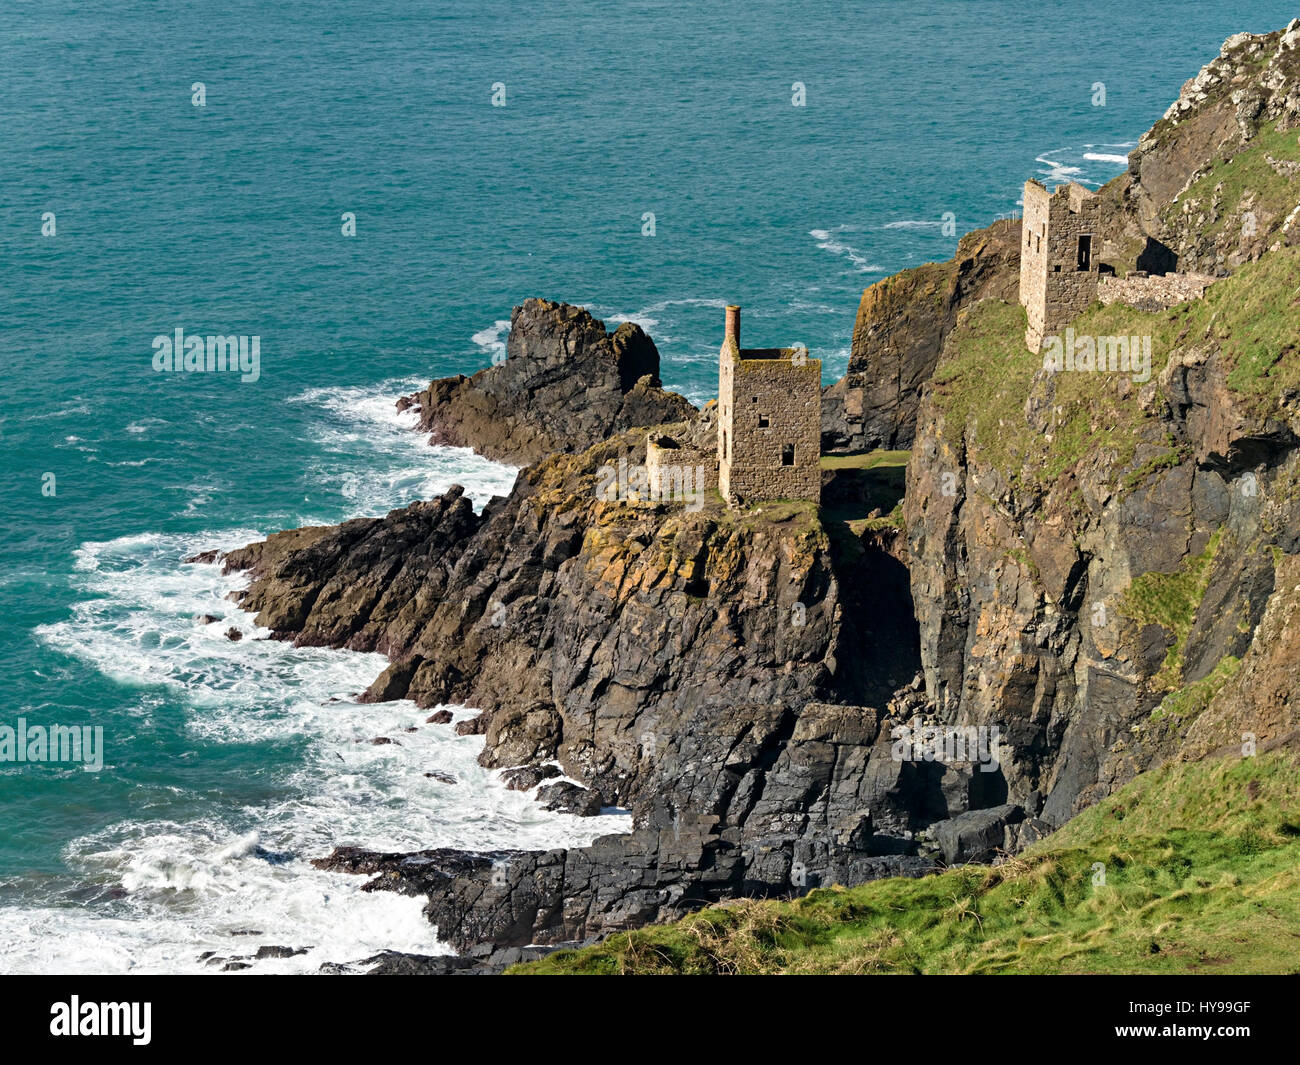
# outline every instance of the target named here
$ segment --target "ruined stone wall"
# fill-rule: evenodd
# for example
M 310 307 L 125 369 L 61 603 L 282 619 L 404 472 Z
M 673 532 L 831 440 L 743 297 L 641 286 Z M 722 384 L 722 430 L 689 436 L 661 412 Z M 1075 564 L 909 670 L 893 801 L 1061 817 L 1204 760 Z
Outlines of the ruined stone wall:
M 727 359 L 725 346 L 720 375 L 719 413 L 720 447 L 730 448 L 719 455 L 719 490 L 729 501 L 745 503 L 778 499 L 820 500 L 821 360 L 808 359 L 803 352 L 795 363 L 791 349 L 745 351 L 739 359 Z M 792 463 L 786 466 L 782 460 L 787 448 L 792 449 Z
M 1025 183 L 1023 198 L 1022 237 L 1020 267 L 1020 300 L 1026 311 L 1028 323 L 1025 341 L 1032 350 L 1039 350 L 1044 332 L 1044 322 L 1046 302 L 1046 257 L 1050 195 L 1044 186 L 1035 181 Z
M 647 476 L 652 496 L 661 500 L 683 500 L 683 496 L 699 492 L 710 493 L 718 488 L 718 457 L 716 451 L 698 448 L 673 438 L 652 434 L 647 438 L 646 461 Z
M 1031 181 L 1025 184 L 1021 269 L 1021 296 L 1028 318 L 1026 341 L 1031 350 L 1040 351 L 1044 337 L 1056 333 L 1096 300 L 1098 287 L 1100 258 L 1100 201 L 1092 192 L 1074 184 L 1062 186 L 1050 195 L 1041 184 Z M 1078 264 L 1080 237 L 1091 236 L 1092 248 L 1088 269 L 1080 270 Z
M 732 423 L 732 405 L 734 386 L 734 366 L 739 357 L 739 347 L 729 334 L 725 339 L 720 353 L 719 384 L 717 407 L 717 455 L 719 467 L 719 489 L 724 498 L 728 498 L 728 485 Z
M 1192 274 L 1173 274 L 1153 276 L 1142 274 L 1131 274 L 1124 278 L 1106 277 L 1100 279 L 1098 295 L 1103 304 L 1124 303 L 1147 312 L 1160 311 L 1184 302 L 1201 298 L 1208 286 L 1218 280 L 1210 275 Z

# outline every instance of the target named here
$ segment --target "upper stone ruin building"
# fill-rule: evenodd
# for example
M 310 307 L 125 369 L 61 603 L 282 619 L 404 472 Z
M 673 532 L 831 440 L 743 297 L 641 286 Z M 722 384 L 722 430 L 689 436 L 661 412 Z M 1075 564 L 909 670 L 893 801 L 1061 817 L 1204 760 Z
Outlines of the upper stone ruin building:
M 1024 185 L 1020 267 L 1020 300 L 1027 314 L 1026 344 L 1032 352 L 1041 352 L 1045 338 L 1058 334 L 1077 316 L 1099 299 L 1103 304 L 1124 303 L 1145 311 L 1155 311 L 1201 296 L 1216 279 L 1209 275 L 1169 273 L 1150 277 L 1145 270 L 1133 270 L 1121 277 L 1100 259 L 1103 227 L 1102 199 L 1092 191 L 1076 183 L 1063 184 L 1050 193 L 1042 183 L 1032 179 Z
M 1026 342 L 1031 351 L 1040 352 L 1045 337 L 1057 332 L 1097 299 L 1100 272 L 1099 241 L 1100 202 L 1095 193 L 1076 183 L 1065 184 L 1050 193 L 1040 182 L 1031 179 L 1024 185 L 1021 253 L 1020 298 L 1027 314 Z

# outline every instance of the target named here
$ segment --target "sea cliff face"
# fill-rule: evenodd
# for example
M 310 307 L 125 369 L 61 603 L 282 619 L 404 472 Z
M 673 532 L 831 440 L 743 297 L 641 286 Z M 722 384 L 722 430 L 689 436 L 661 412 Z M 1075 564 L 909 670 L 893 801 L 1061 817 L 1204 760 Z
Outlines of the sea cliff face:
M 903 511 L 928 698 L 944 720 L 1001 724 L 1011 736 L 1007 775 L 1011 796 L 1056 825 L 1177 749 L 1211 699 L 1216 710 L 1194 728 L 1196 736 L 1225 735 L 1207 724 L 1223 716 L 1224 684 L 1251 703 L 1269 699 L 1241 689 L 1255 672 L 1235 673 L 1242 655 L 1277 682 L 1256 632 L 1279 585 L 1275 570 L 1295 548 L 1296 347 L 1300 337 L 1295 237 L 1285 218 L 1300 208 L 1300 155 L 1293 132 L 1300 98 L 1300 22 L 1282 32 L 1232 38 L 1132 153 L 1130 172 L 1106 187 L 1109 257 L 1122 272 L 1154 257 L 1170 267 L 1234 273 L 1197 300 L 1152 314 L 1121 306 L 1096 307 L 1072 323 L 1076 336 L 1134 337 L 1152 346 L 1151 380 L 1140 374 L 1049 373 L 1015 341 L 1024 319 L 1020 308 L 994 299 L 961 312 L 921 398 Z M 1260 733 L 1274 735 L 1288 717 L 1275 712 Z M 1200 199 L 1209 181 L 1216 192 L 1213 210 Z
M 947 335 L 951 330 L 961 309 L 986 298 L 1015 300 L 1019 282 L 1020 220 L 1012 218 L 964 235 L 952 259 L 902 271 L 866 288 L 858 307 L 846 376 L 823 391 L 823 452 L 858 451 L 879 448 L 910 448 L 915 431 L 921 387 L 932 373 Z
M 1057 824 L 1176 748 L 1187 721 L 1218 688 L 1186 695 L 1188 685 L 1222 683 L 1220 671 L 1250 648 L 1276 582 L 1277 561 L 1296 548 L 1297 393 L 1294 384 L 1296 251 L 1283 248 L 1211 288 L 1203 301 L 1152 315 L 1128 308 L 1096 308 L 1075 321 L 1079 334 L 1152 336 L 1158 375 L 1145 385 L 1115 374 L 1051 373 L 1013 341 L 1024 312 L 1002 304 L 986 304 L 956 328 L 922 402 L 904 506 L 912 581 L 928 694 L 944 720 L 1003 725 L 1011 741 L 1006 773 L 1013 798 Z
M 635 429 L 615 434 L 579 453 L 557 454 L 522 471 L 509 498 L 492 500 L 477 516 L 459 489 L 377 518 L 283 533 L 225 556 L 226 567 L 250 571 L 252 581 L 241 603 L 281 639 L 384 652 L 393 663 L 365 694 L 369 699 L 413 698 L 423 706 L 460 700 L 484 711 L 467 726 L 484 736 L 483 764 L 513 770 L 509 778 L 531 788 L 560 770 L 588 786 L 560 785 L 562 807 L 588 813 L 604 804 L 631 808 L 636 831 L 585 850 L 548 854 L 383 856 L 341 851 L 324 862 L 330 868 L 384 872 L 375 885 L 428 894 L 430 919 L 463 947 L 483 938 L 520 943 L 568 940 L 683 912 L 710 900 L 932 869 L 939 845 L 919 855 L 912 837 L 926 826 L 980 805 L 984 780 L 972 766 L 910 765 L 892 757 L 889 726 L 925 700 L 917 689 L 918 647 L 898 538 L 892 529 L 852 532 L 844 522 L 823 522 L 811 503 L 779 503 L 735 511 L 714 494 L 692 502 L 644 502 L 603 492 L 610 474 L 643 463 L 646 431 Z M 685 441 L 710 435 L 707 415 L 662 427 Z M 984 826 L 1001 843 L 1005 810 Z
M 428 894 L 430 919 L 458 945 L 568 941 L 675 914 L 736 893 L 772 894 L 830 880 L 851 881 L 934 868 L 934 858 L 910 853 L 912 832 L 979 803 L 973 768 L 902 764 L 891 756 L 886 710 L 828 701 L 864 694 L 885 708 L 893 686 L 904 686 L 918 665 L 903 568 L 873 537 L 832 539 L 809 504 L 774 504 L 740 513 L 712 499 L 700 508 L 599 499 L 600 468 L 638 460 L 645 433 L 631 430 L 572 457 L 560 455 L 523 471 L 509 500 L 495 500 L 476 516 L 459 491 L 376 518 L 284 534 L 225 557 L 227 566 L 251 570 L 253 581 L 243 604 L 284 639 L 385 651 L 394 663 L 370 688 L 368 699 L 414 698 L 424 705 L 461 700 L 484 710 L 471 727 L 485 735 L 484 765 L 535 768 L 517 776 L 524 787 L 545 779 L 552 761 L 595 794 L 594 801 L 569 793 L 566 808 L 590 812 L 604 804 L 632 808 L 635 831 L 571 852 L 400 856 L 339 851 L 324 867 L 382 873 L 375 886 Z M 898 717 L 919 700 L 913 688 L 889 709 Z
M 952 261 L 906 271 L 864 292 L 848 375 L 824 393 L 824 448 L 912 447 L 901 513 L 850 523 L 837 508 L 862 486 L 828 471 L 822 509 L 792 502 L 735 510 L 712 493 L 689 506 L 605 493 L 611 472 L 642 465 L 647 427 L 707 445 L 712 417 L 658 386 L 655 346 L 633 325 L 610 332 L 583 310 L 533 299 L 514 310 L 506 364 L 408 396 L 433 439 L 525 464 L 510 495 L 475 513 L 458 489 L 381 517 L 279 534 L 225 557 L 253 577 L 243 604 L 282 639 L 384 652 L 392 662 L 365 698 L 468 703 L 483 713 L 463 726 L 484 735 L 483 762 L 529 788 L 562 772 L 575 779 L 542 792 L 549 805 L 588 813 L 612 804 L 632 809 L 634 830 L 573 851 L 391 855 L 339 848 L 322 867 L 374 875 L 370 888 L 423 894 L 428 916 L 455 946 L 568 942 L 666 918 L 730 896 L 793 893 L 822 882 L 852 883 L 1015 851 L 1156 763 L 1244 742 L 1276 743 L 1298 728 L 1289 697 L 1300 500 L 1299 248 L 1292 246 L 1300 194 L 1294 25 L 1279 34 L 1233 39 L 1138 147 L 1128 173 L 1105 188 L 1104 254 L 1121 274 L 1159 261 L 1228 275 L 1199 299 L 1164 311 L 1096 305 L 1072 324 L 1078 335 L 1137 338 L 1152 354 L 1149 374 L 1051 372 L 1026 347 L 1017 290 L 1019 223 L 1007 220 L 965 237 Z M 1000 733 L 997 763 L 898 757 L 895 729 L 914 722 Z M 1218 224 L 1254 210 L 1266 239 Z M 1213 179 L 1217 208 L 1200 199 Z
M 632 430 L 575 456 L 557 456 L 522 472 L 509 500 L 495 500 L 476 516 L 459 490 L 387 515 L 272 541 L 226 557 L 227 566 L 252 569 L 254 581 L 244 606 L 259 612 L 259 622 L 298 642 L 383 651 L 395 662 L 371 689 L 370 698 L 414 698 L 422 705 L 461 701 L 484 710 L 491 765 L 511 765 L 559 755 L 566 768 L 600 788 L 611 802 L 630 803 L 645 768 L 641 745 L 666 722 L 707 721 L 710 706 L 756 701 L 798 706 L 834 682 L 834 623 L 840 593 L 827 539 L 810 507 L 792 507 L 742 520 L 714 499 L 696 513 L 677 506 L 599 500 L 599 470 L 643 460 L 644 434 Z

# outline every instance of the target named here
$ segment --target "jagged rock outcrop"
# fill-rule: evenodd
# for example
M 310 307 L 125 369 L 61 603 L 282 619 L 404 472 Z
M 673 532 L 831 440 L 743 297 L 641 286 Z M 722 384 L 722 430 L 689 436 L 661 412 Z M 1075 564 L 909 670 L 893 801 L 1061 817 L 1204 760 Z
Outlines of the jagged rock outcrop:
M 369 958 L 349 964 L 327 963 L 321 966 L 320 973 L 328 975 L 349 975 L 359 972 L 369 975 L 390 976 L 499 975 L 511 966 L 537 960 L 558 949 L 559 945 L 544 947 L 515 946 L 498 948 L 488 943 L 472 947 L 461 954 L 429 955 L 416 955 L 393 951 L 384 951 Z M 587 943 L 575 942 L 562 945 L 573 948 L 589 945 Z
M 652 340 L 634 323 L 622 323 L 611 333 L 584 308 L 533 298 L 513 309 L 505 361 L 469 376 L 435 379 L 426 390 L 400 400 L 399 409 L 414 409 L 432 444 L 470 447 L 491 459 L 524 466 L 557 452 L 580 451 L 620 430 L 693 418 L 695 409 L 683 396 L 664 390 L 659 379 L 659 354 Z
M 1136 267 L 1158 271 L 1198 272 L 1222 276 L 1277 244 L 1294 244 L 1300 237 L 1297 221 L 1300 193 L 1291 159 L 1275 159 L 1293 145 L 1300 122 L 1300 20 L 1294 20 L 1286 29 L 1267 34 L 1240 33 L 1226 40 L 1218 56 L 1183 86 L 1178 98 L 1131 152 L 1129 172 L 1110 189 L 1120 212 L 1113 214 L 1112 249 L 1137 250 Z M 1248 149 L 1258 149 L 1259 158 L 1246 168 L 1241 157 Z
M 672 918 L 729 897 L 785 894 L 828 883 L 852 884 L 885 876 L 916 876 L 936 869 L 934 860 L 906 853 L 905 840 L 873 835 L 872 808 L 901 823 L 916 824 L 905 804 L 938 780 L 941 769 L 893 760 L 880 713 L 863 707 L 811 704 L 797 714 L 771 705 L 738 707 L 726 718 L 731 727 L 698 729 L 670 738 L 670 751 L 650 754 L 676 767 L 684 779 L 680 787 L 663 786 L 640 804 L 633 833 L 602 837 L 589 847 L 540 851 L 377 853 L 343 847 L 316 863 L 318 867 L 373 876 L 365 890 L 394 890 L 427 897 L 425 912 L 444 939 L 460 950 L 485 941 L 502 945 L 564 942 Z
M 746 866 L 732 830 L 720 834 L 694 825 L 603 837 L 587 848 L 538 852 L 503 851 L 472 854 L 444 851 L 384 854 L 341 848 L 317 864 L 320 868 L 373 875 L 364 890 L 386 890 L 427 897 L 425 914 L 438 930 L 439 937 L 463 952 L 488 943 L 501 947 L 565 944 L 684 915 L 709 904 L 760 891 L 765 885 L 746 879 Z M 937 868 L 931 861 L 901 856 L 862 858 L 862 874 L 851 882 L 890 876 L 920 876 Z
M 738 513 L 715 499 L 693 511 L 679 504 L 632 503 L 599 498 L 604 475 L 643 458 L 644 434 L 631 430 L 575 456 L 557 456 L 522 472 L 509 500 L 494 500 L 477 516 L 458 487 L 438 499 L 332 528 L 284 532 L 226 556 L 226 568 L 250 570 L 253 580 L 241 603 L 283 639 L 385 653 L 394 663 L 370 688 L 370 699 L 411 697 L 423 705 L 462 701 L 483 709 L 489 765 L 508 766 L 557 757 L 567 772 L 596 789 L 606 801 L 631 805 L 655 780 L 661 761 L 645 751 L 656 744 L 661 755 L 694 729 L 727 735 L 735 708 L 752 702 L 794 709 L 827 694 L 882 702 L 916 670 L 903 568 L 875 543 L 843 533 L 833 542 L 809 504 L 780 504 Z M 846 619 L 840 602 L 844 595 L 872 611 Z M 854 646 L 853 662 L 841 664 L 842 646 Z
M 905 449 L 911 447 L 921 386 L 932 374 L 944 341 L 960 309 L 984 298 L 1016 299 L 1019 278 L 1019 221 L 1012 218 L 964 235 L 952 259 L 905 270 L 877 282 L 864 291 L 857 314 L 846 375 L 823 392 L 823 451 L 858 451 L 881 447 Z
M 460 490 L 376 518 L 284 533 L 226 556 L 225 565 L 249 570 L 252 580 L 241 602 L 284 639 L 385 652 L 394 662 L 371 687 L 367 698 L 416 698 L 422 705 L 461 700 L 484 709 L 472 730 L 485 735 L 484 765 L 506 767 L 555 761 L 590 788 L 583 813 L 603 803 L 632 807 L 636 832 L 568 852 L 514 855 L 508 891 L 483 893 L 491 874 L 480 855 L 440 855 L 436 864 L 390 855 L 376 886 L 427 893 L 431 918 L 461 943 L 568 940 L 680 913 L 724 896 L 792 892 L 820 882 L 848 882 L 933 868 L 932 860 L 912 855 L 911 835 L 924 824 L 969 808 L 970 794 L 945 782 L 946 767 L 901 763 L 892 756 L 884 714 L 861 703 L 865 695 L 882 707 L 918 664 L 904 571 L 872 535 L 829 534 L 808 504 L 774 504 L 738 512 L 713 499 L 700 508 L 602 499 L 602 472 L 642 460 L 643 431 L 618 434 L 579 455 L 559 455 L 523 470 L 509 499 L 492 501 L 476 516 Z M 354 871 L 381 871 L 368 856 Z

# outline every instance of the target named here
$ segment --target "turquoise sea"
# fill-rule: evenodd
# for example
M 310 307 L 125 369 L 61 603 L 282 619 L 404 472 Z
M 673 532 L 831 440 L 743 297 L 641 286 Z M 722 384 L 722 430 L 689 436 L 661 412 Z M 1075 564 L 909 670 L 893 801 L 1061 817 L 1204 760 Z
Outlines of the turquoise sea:
M 634 318 L 657 340 L 665 382 L 699 402 L 713 394 L 723 305 L 743 303 L 747 341 L 806 345 L 825 361 L 827 384 L 843 371 L 861 289 L 896 269 L 950 255 L 959 234 L 1014 211 L 1025 177 L 1103 182 L 1122 170 L 1126 154 L 1229 33 L 1278 29 L 1295 13 L 1283 2 L 1174 4 L 957 2 L 532 4 L 367 2 L 172 4 L 0 0 L 0 436 L 3 440 L 0 672 L 7 692 L 0 723 L 102 727 L 104 767 L 0 762 L 0 971 L 192 971 L 205 951 L 248 954 L 269 943 L 310 949 L 253 970 L 307 970 L 389 949 L 440 951 L 414 900 L 361 894 L 358 879 L 313 871 L 306 861 L 344 843 L 381 847 L 562 845 L 627 826 L 619 813 L 586 820 L 547 814 L 475 765 L 480 741 L 431 724 L 408 702 L 364 707 L 349 701 L 383 667 L 379 658 L 268 642 L 225 597 L 238 581 L 180 560 L 201 548 L 234 546 L 284 527 L 378 513 L 463 482 L 478 503 L 509 489 L 514 471 L 461 451 L 429 448 L 394 415 L 392 399 L 431 377 L 480 369 L 503 347 L 511 307 L 533 294 L 584 304 L 609 322 Z M 175 331 L 260 337 L 259 377 L 154 372 L 153 337 Z

